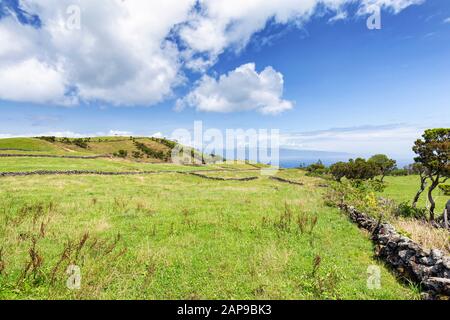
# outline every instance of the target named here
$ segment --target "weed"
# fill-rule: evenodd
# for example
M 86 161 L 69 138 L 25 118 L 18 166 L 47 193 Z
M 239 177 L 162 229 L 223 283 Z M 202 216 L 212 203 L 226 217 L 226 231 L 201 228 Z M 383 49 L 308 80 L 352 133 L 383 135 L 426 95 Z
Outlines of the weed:
M 311 274 L 302 276 L 300 279 L 300 284 L 304 290 L 311 293 L 315 299 L 339 299 L 341 294 L 339 288 L 339 284 L 343 277 L 337 270 L 334 266 L 327 268 L 322 268 L 323 261 L 320 255 L 316 255 L 313 260 L 312 266 L 312 270 Z
M 273 224 L 276 229 L 282 232 L 289 232 L 293 230 L 292 225 L 294 221 L 297 226 L 297 231 L 301 234 L 307 233 L 308 234 L 312 234 L 314 229 L 318 222 L 318 216 L 316 215 L 311 216 L 311 215 L 305 212 L 300 208 L 296 210 L 299 213 L 295 213 L 293 208 L 286 203 L 283 213 L 279 217 Z M 263 217 L 262 225 L 265 226 L 268 224 L 269 218 Z M 293 218 L 296 217 L 296 219 Z
M 37 239 L 33 237 L 31 241 L 31 245 L 28 251 L 30 260 L 26 263 L 19 278 L 18 283 L 19 284 L 23 282 L 29 275 L 32 275 L 34 281 L 37 279 L 40 273 L 40 269 L 43 263 L 43 257 L 38 251 L 36 247 L 37 241 Z
M 0 275 L 2 275 L 6 267 L 6 264 L 4 260 L 3 253 L 3 248 L 0 248 Z
M 320 267 L 322 260 L 322 258 L 318 255 L 316 255 L 313 261 L 313 263 L 312 276 L 314 277 L 317 273 Z

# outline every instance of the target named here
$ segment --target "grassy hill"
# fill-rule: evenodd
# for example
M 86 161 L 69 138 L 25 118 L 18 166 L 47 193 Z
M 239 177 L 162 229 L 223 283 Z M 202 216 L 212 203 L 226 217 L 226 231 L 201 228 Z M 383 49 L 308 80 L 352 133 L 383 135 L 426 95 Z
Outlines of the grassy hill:
M 105 156 L 112 157 L 122 151 L 127 155 L 121 157 L 128 159 L 134 159 L 147 162 L 163 162 L 167 161 L 166 157 L 170 155 L 171 147 L 174 143 L 165 139 L 149 138 L 115 137 L 77 138 L 65 138 L 44 137 L 40 138 L 22 138 L 0 139 L 0 153 L 16 154 L 41 154 L 67 156 Z M 139 144 L 144 145 L 151 153 L 144 153 L 138 146 Z M 138 158 L 134 153 L 141 153 Z
M 7 139 L 0 139 L 0 153 L 13 153 L 18 151 L 33 152 L 47 152 L 50 154 L 55 154 L 59 151 L 63 151 L 56 145 L 46 141 L 34 138 L 11 138 Z

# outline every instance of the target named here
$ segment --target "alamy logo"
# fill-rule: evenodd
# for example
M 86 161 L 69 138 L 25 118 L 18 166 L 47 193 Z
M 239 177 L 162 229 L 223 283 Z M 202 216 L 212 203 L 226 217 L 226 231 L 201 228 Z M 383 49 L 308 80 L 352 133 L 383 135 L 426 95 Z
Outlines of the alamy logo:
M 80 30 L 81 28 L 81 9 L 79 6 L 75 5 L 71 5 L 67 7 L 66 14 L 67 14 L 66 27 L 69 30 Z
M 380 267 L 373 265 L 372 265 L 368 267 L 367 272 L 368 277 L 367 280 L 367 288 L 371 290 L 380 289 L 381 289 L 381 271 Z
M 377 5 L 371 5 L 367 7 L 367 11 L 370 15 L 367 20 L 367 28 L 370 30 L 380 30 L 381 28 L 381 7 Z
M 66 272 L 69 276 L 66 282 L 66 285 L 68 289 L 73 290 L 79 290 L 81 287 L 81 278 L 82 280 L 81 274 L 81 270 L 79 266 L 73 265 L 69 265 L 66 271 Z
M 279 168 L 279 154 L 280 134 L 278 129 L 246 129 L 227 129 L 224 131 L 214 128 L 204 129 L 202 121 L 196 121 L 194 124 L 193 136 L 191 131 L 187 129 L 178 129 L 173 132 L 170 139 L 179 143 L 172 151 L 171 158 L 174 163 L 185 164 L 205 164 L 240 160 L 244 160 L 262 163 L 270 165 L 270 169 L 262 169 L 260 174 L 271 175 Z

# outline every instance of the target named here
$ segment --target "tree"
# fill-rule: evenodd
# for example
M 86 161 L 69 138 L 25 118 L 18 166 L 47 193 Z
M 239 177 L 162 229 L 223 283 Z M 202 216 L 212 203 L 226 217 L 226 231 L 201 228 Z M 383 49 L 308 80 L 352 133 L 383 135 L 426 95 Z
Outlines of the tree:
M 427 175 L 431 182 L 431 184 L 428 190 L 428 198 L 430 202 L 430 220 L 434 221 L 435 217 L 434 213 L 435 207 L 435 202 L 432 194 L 438 185 L 445 182 L 448 178 L 450 174 L 450 163 L 449 159 L 450 151 L 450 128 L 441 128 L 437 129 L 432 129 L 426 130 L 421 139 L 417 140 L 414 145 L 413 150 L 418 156 L 415 159 L 416 163 L 419 163 L 423 165 L 427 171 Z
M 350 159 L 347 166 L 346 178 L 353 180 L 366 180 L 373 179 L 378 173 L 378 168 L 373 162 L 367 161 L 362 158 L 358 158 L 354 160 Z
M 333 177 L 336 181 L 341 182 L 341 179 L 345 177 L 346 177 L 348 170 L 348 164 L 344 162 L 338 162 L 330 166 L 330 172 Z
M 416 208 L 418 200 L 419 200 L 420 196 L 424 191 L 426 187 L 427 183 L 427 179 L 428 177 L 426 168 L 420 163 L 415 163 L 410 166 L 410 169 L 413 174 L 418 174 L 420 178 L 420 186 L 413 200 L 412 207 Z
M 325 165 L 323 164 L 321 160 L 317 160 L 319 161 L 315 163 L 308 166 L 306 169 L 307 170 L 309 175 L 316 175 L 316 176 L 325 174 L 327 173 L 327 169 Z
M 352 158 L 347 162 L 338 162 L 332 165 L 329 170 L 334 179 L 339 182 L 344 177 L 350 180 L 368 180 L 373 179 L 379 174 L 379 170 L 377 166 L 374 162 L 368 161 L 362 158 L 358 158 L 354 160 Z
M 381 182 L 383 182 L 385 176 L 391 172 L 396 168 L 396 161 L 392 159 L 389 159 L 386 155 L 382 154 L 378 154 L 373 156 L 367 161 L 374 163 L 378 169 L 381 176 Z

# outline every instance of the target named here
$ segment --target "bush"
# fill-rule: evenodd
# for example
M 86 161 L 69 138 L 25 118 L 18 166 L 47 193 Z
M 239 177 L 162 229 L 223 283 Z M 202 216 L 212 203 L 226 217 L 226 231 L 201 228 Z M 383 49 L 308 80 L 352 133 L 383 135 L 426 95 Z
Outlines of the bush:
M 81 148 L 82 148 L 86 149 L 88 146 L 87 141 L 88 143 L 89 139 L 85 139 L 79 138 L 73 140 L 73 144 Z
M 171 149 L 174 149 L 176 146 L 176 142 L 163 138 L 160 138 L 152 137 L 151 140 L 162 144 L 166 146 Z
M 116 156 L 114 157 L 126 158 L 128 156 L 128 152 L 125 150 L 120 150 L 112 155 Z
M 63 137 L 61 140 L 62 143 L 68 144 L 72 144 L 72 142 L 69 138 Z
M 392 176 L 407 176 L 408 174 L 408 170 L 406 169 L 396 169 L 390 172 L 391 177 Z
M 323 164 L 320 160 L 318 162 L 310 165 L 306 168 L 308 177 L 309 176 L 321 176 L 328 173 L 328 169 Z
M 330 172 L 333 177 L 336 181 L 340 182 L 342 178 L 344 178 L 347 174 L 348 170 L 348 166 L 347 163 L 343 162 L 337 162 L 330 167 Z
M 354 159 L 356 160 L 350 159 L 347 166 L 346 178 L 352 180 L 367 180 L 375 178 L 379 174 L 379 170 L 377 166 L 374 162 L 370 161 L 366 161 L 365 159 L 361 158 Z
M 383 182 L 379 180 L 369 180 L 362 183 L 360 183 L 358 187 L 360 188 L 364 188 L 366 190 L 370 192 L 382 192 L 385 190 L 386 186 L 387 185 Z
M 156 151 L 150 148 L 144 144 L 139 142 L 135 141 L 135 146 L 141 151 L 148 156 L 154 158 L 167 161 L 169 157 L 170 156 L 162 151 Z
M 343 177 L 356 182 L 354 183 L 357 185 L 361 184 L 361 180 L 362 181 L 374 179 L 377 174 L 378 176 L 379 170 L 376 164 L 372 161 L 367 161 L 361 158 L 354 159 L 356 160 L 351 159 L 347 162 L 339 162 L 332 165 L 329 170 L 335 180 L 340 182 Z
M 450 194 L 450 185 L 446 184 L 441 184 L 440 183 L 439 188 L 444 194 L 444 195 L 449 196 Z
M 412 206 L 407 202 L 403 202 L 399 204 L 394 213 L 397 217 L 411 218 L 420 219 L 426 219 L 427 217 L 427 210 L 424 208 L 415 208 Z
M 132 154 L 133 158 L 139 159 L 143 158 L 144 154 L 138 151 L 132 151 L 134 152 Z
M 54 143 L 55 141 L 56 143 L 56 137 L 54 136 L 40 136 L 42 137 L 37 137 L 37 139 L 39 139 Z

